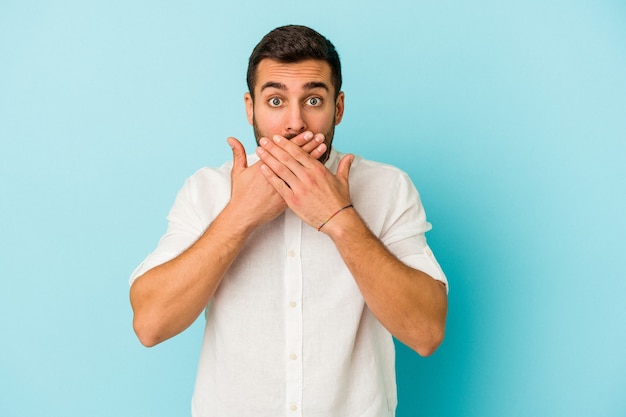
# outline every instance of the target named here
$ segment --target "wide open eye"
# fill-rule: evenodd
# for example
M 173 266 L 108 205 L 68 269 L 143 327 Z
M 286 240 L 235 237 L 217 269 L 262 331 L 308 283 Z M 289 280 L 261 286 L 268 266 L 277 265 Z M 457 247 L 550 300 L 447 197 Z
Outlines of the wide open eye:
M 308 99 L 307 102 L 310 106 L 316 107 L 321 105 L 322 103 L 322 99 L 318 97 L 312 97 Z
M 278 107 L 282 105 L 282 101 L 280 98 L 276 97 L 273 97 L 269 99 L 268 104 L 272 107 Z

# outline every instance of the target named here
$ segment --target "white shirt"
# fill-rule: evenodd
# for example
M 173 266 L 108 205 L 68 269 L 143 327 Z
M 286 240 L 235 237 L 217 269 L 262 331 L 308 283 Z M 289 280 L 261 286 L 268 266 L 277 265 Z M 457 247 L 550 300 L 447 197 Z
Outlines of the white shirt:
M 305 223 L 289 210 L 256 230 L 227 272 L 206 311 L 206 325 L 192 404 L 192 416 L 197 417 L 278 417 L 373 417 L 394 416 L 397 403 L 395 375 L 395 352 L 392 337 L 369 310 L 354 280 L 330 238 Z M 445 283 L 446 279 L 426 242 L 424 233 L 430 229 L 416 189 L 406 174 L 396 168 L 356 157 L 350 171 L 351 202 L 374 234 L 403 262 Z M 131 282 L 150 269 L 175 257 L 197 240 L 230 199 L 230 162 L 217 169 L 203 168 L 188 179 L 179 193 L 168 217 L 169 227 L 156 249 L 132 274 Z M 326 166 L 334 173 L 342 156 L 333 150 Z M 250 165 L 258 160 L 255 155 L 249 155 Z

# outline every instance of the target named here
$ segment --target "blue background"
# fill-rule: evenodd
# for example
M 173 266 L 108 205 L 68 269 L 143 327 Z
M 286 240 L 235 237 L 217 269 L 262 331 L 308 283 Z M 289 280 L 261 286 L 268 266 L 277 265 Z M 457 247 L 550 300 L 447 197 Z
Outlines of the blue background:
M 286 23 L 308 24 L 329 37 L 339 49 L 344 68 L 347 113 L 336 134 L 336 148 L 393 164 L 407 171 L 420 191 L 434 229 L 427 236 L 451 283 L 447 338 L 434 356 L 424 359 L 398 345 L 399 416 L 626 416 L 626 275 L 624 271 L 626 219 L 626 3 L 622 1 L 445 1 L 258 1 L 58 1 L 0 0 L 0 416 L 187 416 L 201 337 L 202 319 L 183 334 L 153 349 L 142 348 L 132 332 L 127 279 L 132 270 L 154 247 L 166 226 L 165 217 L 183 180 L 201 166 L 220 164 L 231 157 L 225 137 L 235 135 L 252 151 L 254 142 L 243 108 L 246 60 L 256 42 L 270 29 Z

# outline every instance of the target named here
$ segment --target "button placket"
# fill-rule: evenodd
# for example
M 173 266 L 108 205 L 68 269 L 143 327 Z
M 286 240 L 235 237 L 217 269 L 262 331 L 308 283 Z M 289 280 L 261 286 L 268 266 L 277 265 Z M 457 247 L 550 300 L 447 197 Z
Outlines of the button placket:
M 286 308 L 285 339 L 285 365 L 286 381 L 285 404 L 290 416 L 301 416 L 302 388 L 302 382 L 303 378 L 301 356 L 303 343 L 302 338 L 302 267 L 301 248 L 302 222 L 292 211 L 288 210 L 285 214 L 285 246 L 286 250 L 285 265 L 285 304 Z

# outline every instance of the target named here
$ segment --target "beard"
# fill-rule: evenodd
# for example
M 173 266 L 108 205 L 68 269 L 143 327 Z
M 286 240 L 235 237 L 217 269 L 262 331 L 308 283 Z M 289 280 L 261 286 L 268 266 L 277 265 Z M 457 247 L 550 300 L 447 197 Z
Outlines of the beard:
M 324 134 L 324 142 L 327 146 L 327 150 L 317 160 L 323 164 L 328 160 L 330 155 L 332 142 L 334 137 L 335 123 L 335 117 L 333 117 L 333 121 L 331 126 L 328 131 L 324 132 L 318 132 Z M 259 142 L 262 137 L 270 138 L 272 136 L 265 133 L 261 132 L 257 124 L 255 116 L 253 116 L 253 129 L 257 145 L 259 145 Z M 299 135 L 294 133 L 283 136 L 287 139 L 290 140 Z

